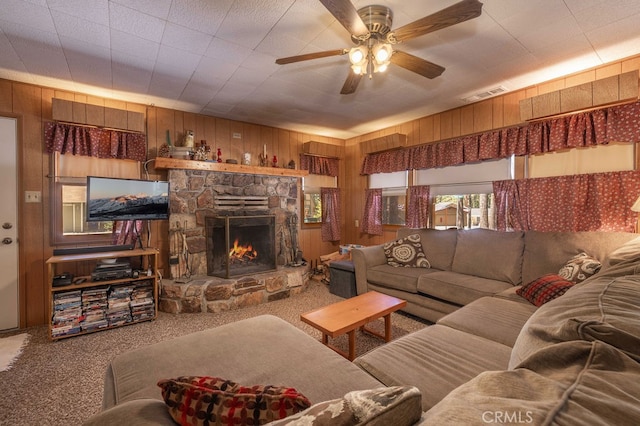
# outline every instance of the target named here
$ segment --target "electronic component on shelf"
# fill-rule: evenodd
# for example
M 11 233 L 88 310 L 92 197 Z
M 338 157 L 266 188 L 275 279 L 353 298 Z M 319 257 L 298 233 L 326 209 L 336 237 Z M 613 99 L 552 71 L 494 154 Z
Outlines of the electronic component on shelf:
M 66 272 L 59 275 L 54 276 L 53 278 L 52 285 L 53 287 L 57 287 L 71 285 L 73 281 L 74 275 L 67 272 Z

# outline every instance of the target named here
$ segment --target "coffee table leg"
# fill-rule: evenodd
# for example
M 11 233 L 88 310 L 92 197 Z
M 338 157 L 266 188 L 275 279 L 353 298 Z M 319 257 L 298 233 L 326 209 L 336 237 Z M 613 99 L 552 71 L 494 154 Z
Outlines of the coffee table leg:
M 329 344 L 329 336 L 327 334 L 323 333 L 322 336 L 322 342 L 323 344 L 328 346 Z
M 352 330 L 348 332 L 349 344 L 349 354 L 348 359 L 352 362 L 355 358 L 355 330 Z
M 385 334 L 384 338 L 387 343 L 391 340 L 391 314 L 389 314 L 384 316 L 385 328 Z

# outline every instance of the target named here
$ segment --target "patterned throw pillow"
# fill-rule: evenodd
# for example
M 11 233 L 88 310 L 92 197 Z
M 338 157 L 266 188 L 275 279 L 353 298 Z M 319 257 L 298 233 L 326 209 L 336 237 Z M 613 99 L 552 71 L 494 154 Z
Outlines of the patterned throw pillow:
M 586 253 L 582 252 L 569 260 L 559 271 L 558 275 L 574 283 L 579 283 L 596 274 L 600 269 L 602 265 L 600 261 L 591 256 Z
M 430 268 L 430 264 L 423 250 L 419 234 L 413 234 L 404 238 L 383 244 L 383 248 L 387 259 L 388 264 L 395 267 L 417 267 Z
M 568 289 L 575 284 L 558 275 L 554 274 L 547 274 L 517 289 L 516 293 L 526 299 L 531 303 L 538 307 L 564 294 Z
M 163 398 L 174 421 L 182 425 L 260 425 L 281 419 L 309 408 L 311 404 L 307 398 L 293 388 L 257 385 L 249 387 L 241 386 L 234 382 L 220 378 L 204 376 L 185 376 L 172 379 L 165 379 L 158 382 Z

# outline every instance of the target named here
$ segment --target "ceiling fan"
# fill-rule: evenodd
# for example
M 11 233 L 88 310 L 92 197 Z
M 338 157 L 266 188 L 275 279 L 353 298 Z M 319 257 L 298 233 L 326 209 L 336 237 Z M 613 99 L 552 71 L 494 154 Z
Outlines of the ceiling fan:
M 338 21 L 342 25 L 348 30 L 355 47 L 348 49 L 338 49 L 299 55 L 277 59 L 276 63 L 281 65 L 315 59 L 348 54 L 352 66 L 340 93 L 345 94 L 354 93 L 362 77 L 367 74 L 371 77 L 373 72 L 383 72 L 391 63 L 431 79 L 440 76 L 446 68 L 410 54 L 393 48 L 393 45 L 481 16 L 482 3 L 477 0 L 463 0 L 446 8 L 391 31 L 393 16 L 391 9 L 385 6 L 376 5 L 366 6 L 357 10 L 349 0 L 319 0 Z

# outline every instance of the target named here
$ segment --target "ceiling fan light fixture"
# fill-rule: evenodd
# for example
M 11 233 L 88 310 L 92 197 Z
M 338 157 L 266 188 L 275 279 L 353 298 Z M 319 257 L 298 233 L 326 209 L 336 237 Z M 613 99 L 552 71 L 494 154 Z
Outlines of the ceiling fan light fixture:
M 373 57 L 376 63 L 380 65 L 385 63 L 388 64 L 393 51 L 391 45 L 387 43 L 378 43 L 373 46 L 372 51 Z
M 368 49 L 364 46 L 357 46 L 350 49 L 349 54 L 349 59 L 352 65 L 362 65 L 367 62 L 368 56 Z

